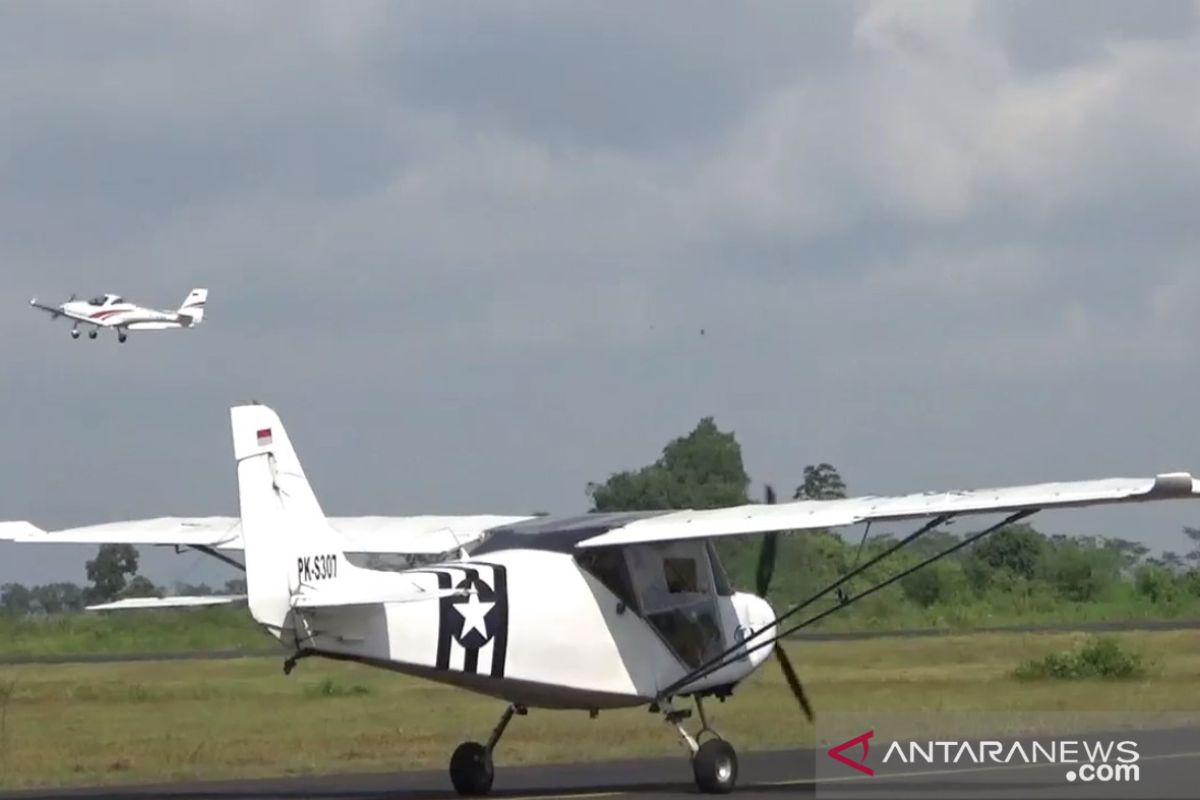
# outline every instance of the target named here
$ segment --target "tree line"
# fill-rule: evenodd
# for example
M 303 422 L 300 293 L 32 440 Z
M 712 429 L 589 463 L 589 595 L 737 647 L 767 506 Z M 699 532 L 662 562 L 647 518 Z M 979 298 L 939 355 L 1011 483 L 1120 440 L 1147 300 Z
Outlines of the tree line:
M 99 547 L 96 557 L 86 562 L 85 569 L 90 585 L 83 586 L 70 582 L 56 582 L 28 587 L 20 583 L 7 583 L 0 586 L 0 611 L 17 616 L 34 614 L 45 615 L 79 611 L 88 605 L 103 603 L 125 598 L 161 596 L 165 594 L 203 596 L 217 594 L 216 590 L 206 584 L 173 583 L 170 593 L 139 573 L 139 560 L 136 548 L 128 544 L 104 544 Z M 234 579 L 226 582 L 223 592 L 232 594 L 245 593 L 245 580 Z

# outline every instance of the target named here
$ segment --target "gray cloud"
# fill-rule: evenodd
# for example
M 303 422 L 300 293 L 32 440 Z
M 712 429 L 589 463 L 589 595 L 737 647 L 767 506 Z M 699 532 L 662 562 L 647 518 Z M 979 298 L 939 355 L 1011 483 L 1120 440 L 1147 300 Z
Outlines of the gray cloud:
M 586 482 L 652 459 L 662 444 L 708 413 L 739 433 L 753 475 L 785 484 L 815 459 L 842 465 L 854 489 L 870 493 L 1198 467 L 1189 429 L 1195 397 L 1200 118 L 1196 5 L 1091 5 L 1083 23 L 1068 4 L 757 4 L 733 16 L 714 3 L 618 8 L 606 3 L 411 6 L 369 3 L 14 5 L 0 28 L 0 97 L 12 122 L 0 130 L 0 258 L 13 310 L 32 296 L 113 290 L 153 304 L 175 305 L 193 284 L 212 288 L 210 323 L 190 334 L 135 337 L 129 344 L 79 342 L 24 309 L 0 317 L 0 355 L 7 367 L 0 417 L 2 515 L 54 526 L 160 514 L 233 513 L 226 407 L 253 398 L 274 404 L 287 420 L 326 507 L 334 513 L 579 510 Z M 1051 524 L 1178 546 L 1187 507 L 1055 518 Z M 75 570 L 75 554 L 5 550 L 0 579 Z

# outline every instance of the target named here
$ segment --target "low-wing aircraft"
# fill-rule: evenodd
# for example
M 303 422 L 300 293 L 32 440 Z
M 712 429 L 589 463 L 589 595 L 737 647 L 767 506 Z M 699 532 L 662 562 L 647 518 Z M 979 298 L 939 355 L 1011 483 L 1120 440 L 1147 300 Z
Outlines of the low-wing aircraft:
M 690 754 L 695 782 L 703 792 L 726 793 L 735 787 L 738 771 L 737 752 L 711 727 L 702 702 L 709 696 L 724 700 L 773 654 L 804 713 L 811 721 L 813 710 L 787 654 L 775 642 L 1016 521 L 1044 509 L 1200 497 L 1200 484 L 1189 473 L 898 496 L 772 503 L 705 510 L 593 513 L 563 518 L 537 517 L 492 527 L 451 558 L 399 571 L 366 570 L 347 561 L 348 538 L 325 516 L 278 415 L 265 405 L 246 405 L 230 409 L 250 615 L 286 647 L 285 675 L 308 656 L 350 661 L 446 683 L 506 701 L 507 707 L 485 742 L 465 741 L 450 756 L 450 780 L 460 795 L 487 795 L 494 780 L 493 753 L 511 720 L 533 708 L 577 709 L 596 714 L 602 709 L 647 706 L 674 727 Z M 771 582 L 779 533 L 908 520 L 928 520 L 821 591 L 781 613 L 764 600 Z M 1004 514 L 1002 520 L 966 537 L 921 562 L 819 611 L 812 606 L 921 536 L 957 517 L 978 514 Z M 712 541 L 719 536 L 764 534 L 754 592 L 737 590 L 727 577 Z M 693 698 L 701 727 L 694 735 L 684 724 L 691 712 L 676 705 L 684 697 Z
M 35 297 L 29 302 L 32 307 L 50 313 L 53 320 L 64 316 L 74 322 L 71 332 L 72 338 L 79 339 L 79 325 L 91 326 L 87 332 L 90 339 L 96 339 L 101 328 L 115 328 L 119 342 L 126 342 L 128 331 L 157 330 L 194 327 L 203 321 L 208 289 L 195 288 L 188 295 L 179 308 L 173 311 L 160 311 L 135 305 L 114 294 L 104 294 L 85 301 L 79 300 L 73 295 L 65 302 L 56 306 L 40 304 Z

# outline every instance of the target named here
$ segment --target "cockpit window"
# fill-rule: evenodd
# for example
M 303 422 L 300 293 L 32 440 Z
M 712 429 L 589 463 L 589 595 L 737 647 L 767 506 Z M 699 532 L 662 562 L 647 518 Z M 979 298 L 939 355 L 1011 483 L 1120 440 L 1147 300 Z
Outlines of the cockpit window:
M 102 306 L 106 301 L 106 297 L 101 296 L 99 297 L 95 297 L 88 301 L 89 305 L 96 306 Z
M 113 296 L 111 300 L 111 304 L 116 304 L 125 302 L 123 298 L 119 296 Z
M 577 554 L 576 558 L 580 565 L 597 578 L 622 602 L 627 606 L 636 608 L 636 598 L 624 557 L 619 548 L 593 548 Z

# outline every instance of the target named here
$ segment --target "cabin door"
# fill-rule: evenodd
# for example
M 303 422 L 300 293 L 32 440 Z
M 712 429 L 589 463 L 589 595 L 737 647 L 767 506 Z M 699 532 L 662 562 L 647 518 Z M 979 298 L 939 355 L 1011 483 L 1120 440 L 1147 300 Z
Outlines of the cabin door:
M 709 551 L 702 540 L 691 540 L 630 545 L 623 548 L 630 576 L 643 616 L 687 667 L 693 668 L 720 654 L 725 648 Z

